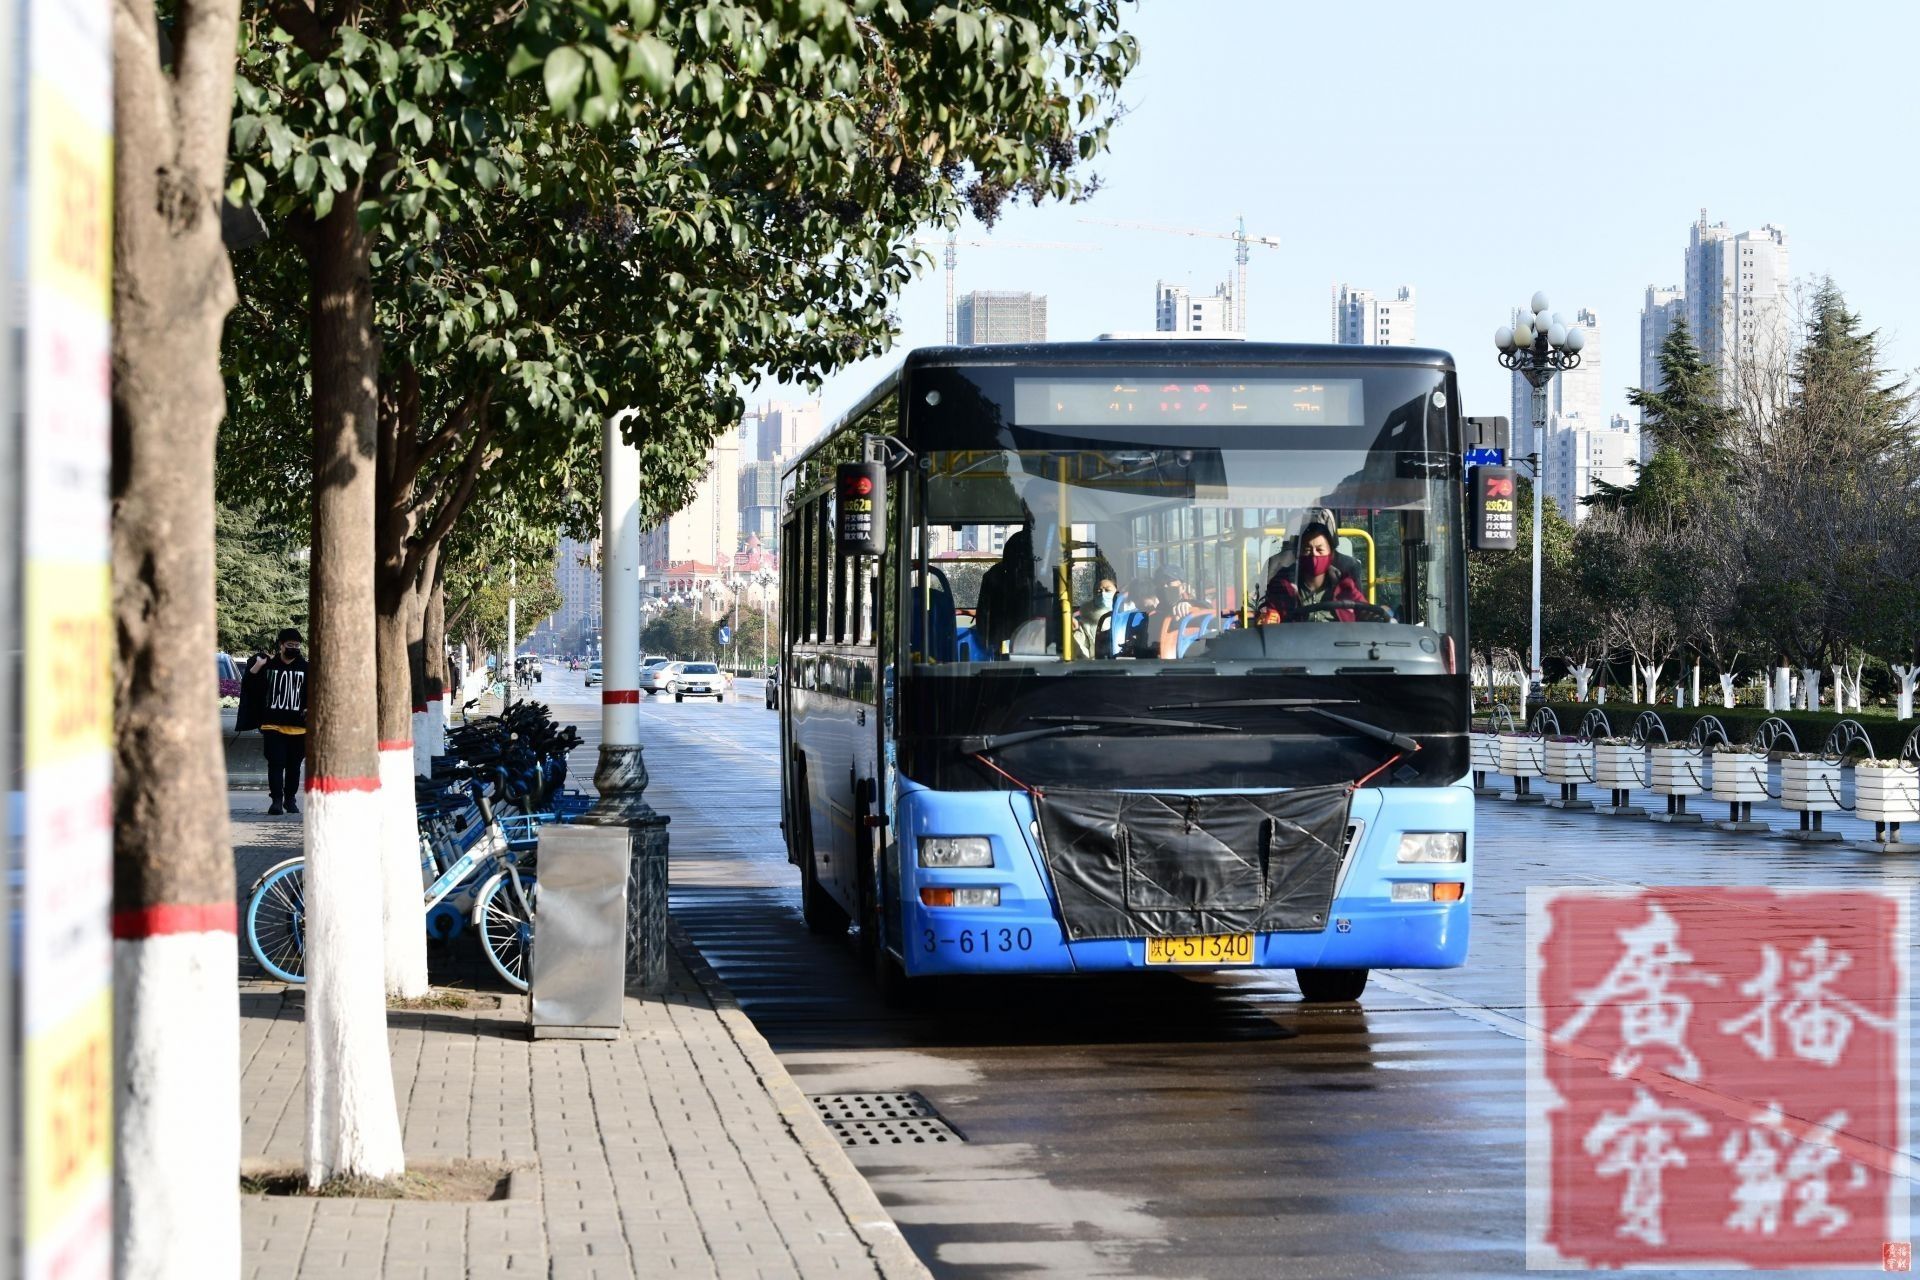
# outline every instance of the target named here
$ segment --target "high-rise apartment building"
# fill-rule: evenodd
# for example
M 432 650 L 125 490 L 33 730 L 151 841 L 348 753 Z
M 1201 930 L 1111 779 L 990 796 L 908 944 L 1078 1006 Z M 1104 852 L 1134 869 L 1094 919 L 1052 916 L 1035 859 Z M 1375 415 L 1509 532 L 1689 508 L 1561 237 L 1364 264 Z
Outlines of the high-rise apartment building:
M 1415 292 L 1411 286 L 1401 286 L 1392 298 L 1377 298 L 1371 290 L 1355 289 L 1343 283 L 1333 288 L 1332 341 L 1338 344 L 1353 345 L 1415 345 Z
M 779 488 L 781 463 L 754 460 L 742 464 L 739 471 L 738 506 L 742 544 L 750 537 L 757 538 L 761 546 L 777 552 L 780 523 Z
M 1677 322 L 1685 316 L 1685 292 L 1680 286 L 1647 286 L 1640 318 L 1640 337 L 1638 387 L 1647 390 L 1658 390 L 1662 383 L 1659 360 L 1661 348 Z M 1640 435 L 1641 462 L 1649 461 L 1653 446 L 1651 436 Z
M 1785 230 L 1773 224 L 1737 234 L 1729 232 L 1726 222 L 1708 224 L 1705 209 L 1690 229 L 1684 272 L 1685 312 L 1688 325 L 1705 360 L 1720 370 L 1722 382 L 1730 391 L 1743 370 L 1774 367 L 1788 357 L 1790 262 Z
M 1548 383 L 1546 424 L 1549 434 L 1565 421 L 1576 418 L 1578 427 L 1597 428 L 1604 424 L 1603 330 L 1595 312 L 1583 308 L 1564 323 L 1584 329 L 1586 339 L 1579 366 L 1556 376 Z M 1542 451 L 1534 433 L 1531 385 L 1519 374 L 1512 374 L 1511 409 L 1513 454 L 1520 457 Z M 1529 318 L 1516 310 L 1513 324 Z
M 1046 341 L 1047 331 L 1047 297 L 1029 292 L 995 291 L 974 291 L 961 296 L 955 304 L 956 342 L 960 345 L 981 345 Z
M 721 436 L 709 449 L 706 472 L 696 487 L 692 501 L 660 524 L 642 533 L 641 559 L 649 582 L 689 565 L 694 576 L 718 576 L 724 567 L 729 567 L 742 538 L 739 514 L 740 453 L 738 432 Z
M 1589 514 L 1583 502 L 1595 492 L 1599 482 L 1625 487 L 1636 483 L 1639 457 L 1639 428 L 1624 415 L 1613 415 L 1604 426 L 1580 423 L 1577 418 L 1566 418 L 1550 432 L 1545 456 L 1545 496 L 1552 498 L 1565 519 L 1577 525 Z
M 586 653 L 600 626 L 601 594 L 598 540 L 580 540 L 561 538 L 555 554 L 554 575 L 561 603 L 552 620 L 551 627 L 558 637 L 560 650 L 569 653 Z
M 1230 285 L 1222 283 L 1211 296 L 1196 296 L 1185 285 L 1169 284 L 1163 280 L 1156 283 L 1156 331 L 1170 333 L 1212 334 L 1234 334 L 1235 309 Z
M 756 460 L 783 464 L 795 456 L 819 435 L 822 422 L 820 401 L 814 400 L 796 404 L 782 401 L 770 401 L 760 407 L 752 416 L 757 422 L 753 434 Z

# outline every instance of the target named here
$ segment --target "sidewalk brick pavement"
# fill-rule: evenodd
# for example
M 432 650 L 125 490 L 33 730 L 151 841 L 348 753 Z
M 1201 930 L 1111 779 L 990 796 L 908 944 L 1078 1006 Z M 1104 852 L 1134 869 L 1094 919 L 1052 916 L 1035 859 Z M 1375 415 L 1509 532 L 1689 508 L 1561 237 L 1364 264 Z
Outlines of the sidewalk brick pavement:
M 651 1280 L 655 1277 L 923 1277 L 927 1274 L 866 1183 L 724 986 L 676 926 L 670 990 L 661 1000 L 627 999 L 624 1036 L 616 1041 L 529 1041 L 523 997 L 503 995 L 499 1009 L 390 1011 L 389 1033 L 408 1160 L 482 1159 L 514 1166 L 506 1199 L 474 1204 L 245 1196 L 243 1214 L 247 1280 L 293 1277 L 519 1278 Z M 304 1000 L 278 984 L 247 978 L 241 984 L 244 1150 L 249 1169 L 300 1164 L 304 1122 Z M 238 844 L 249 844 L 251 821 L 236 811 Z

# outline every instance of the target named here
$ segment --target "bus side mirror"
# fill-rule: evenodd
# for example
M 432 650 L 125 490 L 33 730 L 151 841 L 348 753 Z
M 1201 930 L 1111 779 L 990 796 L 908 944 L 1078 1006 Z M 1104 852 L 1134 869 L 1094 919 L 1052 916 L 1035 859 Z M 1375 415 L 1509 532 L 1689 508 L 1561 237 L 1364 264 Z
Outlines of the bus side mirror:
M 1470 549 L 1481 551 L 1517 549 L 1517 489 L 1516 472 L 1512 467 L 1483 465 L 1472 468 L 1469 474 Z

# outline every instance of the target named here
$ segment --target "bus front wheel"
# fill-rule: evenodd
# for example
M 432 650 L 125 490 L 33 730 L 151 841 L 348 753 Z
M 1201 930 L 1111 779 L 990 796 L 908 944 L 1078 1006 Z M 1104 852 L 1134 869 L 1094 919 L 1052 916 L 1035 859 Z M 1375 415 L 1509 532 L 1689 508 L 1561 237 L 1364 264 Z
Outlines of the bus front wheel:
M 1366 987 L 1370 971 L 1364 968 L 1350 969 L 1325 968 L 1321 969 L 1295 969 L 1295 976 L 1304 1000 L 1309 1003 L 1353 1003 L 1359 999 Z

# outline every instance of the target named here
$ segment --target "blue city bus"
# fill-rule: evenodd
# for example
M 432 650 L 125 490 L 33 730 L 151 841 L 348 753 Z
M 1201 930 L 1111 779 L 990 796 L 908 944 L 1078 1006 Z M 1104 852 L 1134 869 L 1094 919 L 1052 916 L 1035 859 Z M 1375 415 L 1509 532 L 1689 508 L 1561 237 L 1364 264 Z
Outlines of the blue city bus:
M 1463 422 L 1452 357 L 1436 350 L 1174 339 L 918 349 L 782 476 L 781 824 L 811 930 L 834 935 L 853 928 L 884 989 L 928 975 L 1292 968 L 1308 1001 L 1356 1000 L 1372 967 L 1457 967 L 1467 956 L 1474 809 L 1469 776 Z M 872 495 L 847 509 L 849 473 Z M 873 522 L 849 534 L 849 513 Z

